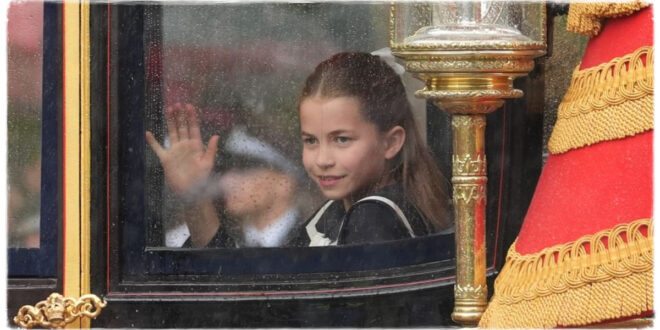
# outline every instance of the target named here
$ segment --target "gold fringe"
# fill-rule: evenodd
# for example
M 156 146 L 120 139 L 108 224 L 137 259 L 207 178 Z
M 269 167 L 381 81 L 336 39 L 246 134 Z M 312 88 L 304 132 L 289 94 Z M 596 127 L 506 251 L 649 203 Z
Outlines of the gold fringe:
M 654 122 L 653 89 L 653 46 L 644 46 L 630 54 L 592 68 L 580 71 L 578 66 L 574 71 L 570 86 L 559 107 L 556 122 L 547 146 L 552 154 L 556 154 L 600 142 L 622 138 L 653 129 Z
M 499 328 L 522 327 L 541 328 L 563 326 L 580 326 L 612 319 L 638 315 L 653 309 L 653 219 L 641 219 L 628 223 L 620 224 L 610 229 L 587 235 L 573 242 L 546 248 L 537 253 L 522 256 L 515 251 L 515 242 L 509 250 L 505 266 L 495 281 L 493 297 L 479 324 L 480 327 L 495 327 Z M 645 227 L 647 231 L 646 237 L 642 232 Z
M 650 5 L 650 3 L 645 3 L 638 0 L 630 2 L 608 3 L 574 3 L 570 4 L 567 20 L 567 30 L 593 37 L 599 34 L 602 27 L 602 19 L 621 17 L 630 15 Z

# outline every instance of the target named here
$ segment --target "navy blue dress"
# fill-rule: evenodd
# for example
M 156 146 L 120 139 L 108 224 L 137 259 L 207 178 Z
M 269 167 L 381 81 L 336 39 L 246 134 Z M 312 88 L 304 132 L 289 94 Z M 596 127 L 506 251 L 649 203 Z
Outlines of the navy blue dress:
M 396 240 L 426 235 L 430 233 L 421 216 L 410 201 L 404 196 L 402 186 L 398 184 L 393 184 L 378 190 L 366 198 L 355 203 L 349 209 L 345 211 L 342 201 L 328 201 L 299 229 L 298 234 L 290 244 L 296 246 L 321 246 L 370 243 Z

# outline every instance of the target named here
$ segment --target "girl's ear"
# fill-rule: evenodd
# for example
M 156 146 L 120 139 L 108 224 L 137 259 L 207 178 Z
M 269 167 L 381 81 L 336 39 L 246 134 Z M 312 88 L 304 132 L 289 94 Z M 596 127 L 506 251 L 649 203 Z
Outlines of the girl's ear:
M 399 152 L 402 148 L 406 138 L 406 133 L 404 128 L 400 126 L 394 126 L 390 131 L 386 133 L 385 138 L 385 158 L 388 160 L 394 158 Z

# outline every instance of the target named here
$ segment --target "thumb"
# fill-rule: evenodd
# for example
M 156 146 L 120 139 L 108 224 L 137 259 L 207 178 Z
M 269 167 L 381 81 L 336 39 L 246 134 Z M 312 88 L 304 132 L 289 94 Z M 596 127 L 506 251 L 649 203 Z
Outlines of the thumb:
M 165 152 L 164 148 L 163 148 L 150 131 L 146 131 L 146 140 L 149 145 L 154 151 L 160 160 L 162 161 L 162 158 Z
M 203 156 L 204 161 L 208 162 L 212 162 L 214 160 L 216 152 L 217 152 L 219 140 L 219 136 L 217 135 L 213 135 L 209 140 L 205 154 Z

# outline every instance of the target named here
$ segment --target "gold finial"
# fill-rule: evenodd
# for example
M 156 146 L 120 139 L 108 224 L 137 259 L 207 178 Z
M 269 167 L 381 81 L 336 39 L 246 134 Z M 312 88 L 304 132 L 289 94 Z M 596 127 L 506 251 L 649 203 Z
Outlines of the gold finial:
M 57 293 L 52 293 L 46 300 L 38 302 L 35 306 L 26 305 L 21 307 L 18 313 L 13 319 L 15 324 L 21 327 L 28 328 L 32 328 L 36 326 L 47 328 L 62 328 L 80 317 L 96 318 L 107 304 L 106 302 L 95 295 L 91 294 L 83 295 L 78 299 L 66 298 Z

